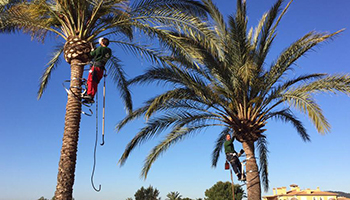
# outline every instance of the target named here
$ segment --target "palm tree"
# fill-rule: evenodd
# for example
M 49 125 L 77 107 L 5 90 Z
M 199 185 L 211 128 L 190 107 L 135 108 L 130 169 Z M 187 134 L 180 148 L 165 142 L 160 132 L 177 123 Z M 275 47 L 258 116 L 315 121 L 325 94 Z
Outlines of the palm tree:
M 55 196 L 55 200 L 71 200 L 72 196 L 80 122 L 81 118 L 81 90 L 84 65 L 89 61 L 89 53 L 91 49 L 91 45 L 99 37 L 111 37 L 111 45 L 117 45 L 136 54 L 141 54 L 146 58 L 154 62 L 165 62 L 161 54 L 145 45 L 132 42 L 134 28 L 138 29 L 150 38 L 158 38 L 166 47 L 180 49 L 177 45 L 177 39 L 168 33 L 172 28 L 184 30 L 184 34 L 202 35 L 207 27 L 199 25 L 200 21 L 193 15 L 201 16 L 205 14 L 205 11 L 198 2 L 190 0 L 141 0 L 130 6 L 127 0 L 59 0 L 47 1 L 43 0 L 21 1 L 8 0 L 0 2 L 0 32 L 12 33 L 20 31 L 31 35 L 35 39 L 44 42 L 49 32 L 64 41 L 60 44 L 42 76 L 37 98 L 40 99 L 46 87 L 51 74 L 58 65 L 61 53 L 70 65 L 71 72 L 70 91 L 66 106 L 65 124 Z M 125 75 L 121 67 L 119 57 L 113 56 L 109 64 L 108 69 L 111 76 L 116 82 L 127 110 L 131 112 L 132 108 L 131 98 L 127 87 Z M 201 29 L 192 29 L 199 26 Z
M 235 14 L 230 15 L 226 24 L 222 15 L 211 0 L 203 0 L 212 18 L 215 40 L 220 48 L 214 49 L 203 44 L 200 39 L 181 37 L 183 44 L 192 55 L 193 61 L 183 59 L 182 53 L 177 51 L 173 53 L 173 62 L 166 66 L 155 66 L 149 69 L 143 74 L 131 80 L 129 84 L 156 82 L 173 86 L 173 88 L 146 101 L 145 105 L 135 110 L 117 125 L 117 130 L 121 129 L 124 125 L 141 116 L 146 117 L 147 121 L 145 125 L 128 144 L 119 162 L 123 165 L 134 148 L 164 131 L 170 130 L 164 139 L 151 150 L 145 161 L 141 174 L 146 179 L 151 167 L 155 160 L 170 147 L 189 136 L 196 134 L 202 130 L 212 126 L 222 127 L 222 131 L 214 139 L 216 146 L 213 151 L 212 158 L 212 166 L 216 166 L 227 133 L 233 134 L 242 145 L 247 157 L 246 166 L 247 192 L 249 200 L 261 200 L 261 186 L 260 175 L 266 191 L 268 187 L 266 132 L 265 126 L 269 119 L 278 119 L 282 121 L 291 123 L 304 141 L 309 141 L 310 138 L 302 122 L 296 118 L 295 112 L 299 111 L 308 116 L 320 134 L 324 134 L 330 130 L 330 126 L 313 96 L 321 92 L 350 94 L 350 75 L 304 74 L 295 78 L 287 76 L 297 60 L 317 45 L 332 38 L 341 31 L 330 34 L 311 31 L 294 42 L 279 55 L 271 64 L 267 64 L 266 58 L 277 34 L 276 29 L 291 3 L 291 1 L 281 10 L 282 0 L 278 0 L 268 12 L 264 14 L 256 27 L 247 30 L 246 0 L 237 0 L 237 9 Z M 260 158 L 259 169 L 256 156 Z
M 177 192 L 171 192 L 167 194 L 167 200 L 181 200 L 181 196 L 179 192 L 175 191 Z

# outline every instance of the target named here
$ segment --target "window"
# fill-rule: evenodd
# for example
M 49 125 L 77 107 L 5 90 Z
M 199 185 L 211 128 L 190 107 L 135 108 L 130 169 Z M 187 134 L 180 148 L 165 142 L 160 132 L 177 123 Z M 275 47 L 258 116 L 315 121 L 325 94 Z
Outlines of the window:
M 322 197 L 320 197 L 320 200 L 324 200 L 324 198 Z
M 317 198 L 315 197 L 312 198 L 313 200 L 317 200 Z

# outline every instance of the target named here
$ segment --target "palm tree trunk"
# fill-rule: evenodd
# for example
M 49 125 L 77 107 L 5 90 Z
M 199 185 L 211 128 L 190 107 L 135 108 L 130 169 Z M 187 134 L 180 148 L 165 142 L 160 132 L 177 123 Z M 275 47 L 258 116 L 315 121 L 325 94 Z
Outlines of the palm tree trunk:
M 254 142 L 252 141 L 247 141 L 242 143 L 244 151 L 245 151 L 247 160 L 246 163 L 246 177 L 247 189 L 248 199 L 251 200 L 261 200 L 261 193 L 260 178 L 257 164 L 255 156 L 255 151 Z
M 77 64 L 81 63 L 79 59 L 75 59 L 71 61 L 71 78 L 70 87 L 74 94 L 69 94 L 66 106 L 65 125 L 62 145 L 58 171 L 56 191 L 55 194 L 55 200 L 72 200 L 73 186 L 74 182 L 77 152 L 78 141 L 81 116 L 81 102 L 76 96 L 80 97 L 81 93 L 80 86 L 81 88 L 81 80 L 83 73 L 83 67 Z

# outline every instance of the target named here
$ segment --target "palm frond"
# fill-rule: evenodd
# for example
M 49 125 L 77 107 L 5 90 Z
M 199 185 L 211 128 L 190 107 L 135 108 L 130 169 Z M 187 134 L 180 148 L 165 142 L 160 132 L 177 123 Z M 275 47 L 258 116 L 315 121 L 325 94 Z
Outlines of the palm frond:
M 217 139 L 216 140 L 215 147 L 212 153 L 212 167 L 216 167 L 217 165 L 218 160 L 220 156 L 221 150 L 222 152 L 223 144 L 224 144 L 226 135 L 231 133 L 229 132 L 232 131 L 228 128 L 225 128 L 219 135 Z
M 39 2 L 41 3 L 33 2 L 31 3 L 25 2 L 14 4 L 14 5 L 3 11 L 0 18 L 1 22 L 0 32 L 9 32 L 22 31 L 31 35 L 32 39 L 37 39 L 40 41 L 44 41 L 45 38 L 48 31 L 53 32 L 65 38 L 65 36 L 53 27 L 55 20 L 51 17 L 46 15 L 49 11 L 45 2 Z
M 148 119 L 152 115 L 161 108 L 164 107 L 164 104 L 175 104 L 176 102 L 177 101 L 183 99 L 185 96 L 185 98 L 189 98 L 192 96 L 193 92 L 190 90 L 185 89 L 181 88 L 180 88 L 169 91 L 157 96 L 151 104 L 150 104 L 148 109 L 146 113 L 145 112 L 145 117 Z
M 317 74 L 302 75 L 298 77 L 287 81 L 281 85 L 277 86 L 277 87 L 270 90 L 268 95 L 264 100 L 262 104 L 263 106 L 263 108 L 269 105 L 274 100 L 279 100 L 281 97 L 281 93 L 283 92 L 292 86 L 301 82 L 305 82 L 310 81 L 314 79 L 320 79 L 326 75 L 327 74 L 323 74 L 315 73 Z M 272 105 L 275 107 L 276 105 L 277 104 Z M 308 84 L 307 82 L 306 86 Z
M 265 192 L 267 192 L 269 188 L 268 169 L 268 156 L 269 150 L 268 152 L 267 146 L 268 142 L 266 141 L 266 137 L 260 137 L 257 142 L 257 146 L 259 155 L 260 175 L 262 180 L 262 184 L 264 188 Z
M 112 79 L 117 83 L 117 87 L 121 94 L 121 98 L 123 101 L 126 109 L 128 113 L 131 113 L 133 108 L 132 103 L 132 98 L 128 87 L 128 83 L 126 77 L 126 75 L 120 63 L 120 61 L 117 57 L 113 56 L 112 55 L 107 64 L 108 73 L 112 76 Z
M 178 36 L 171 35 L 172 31 L 180 33 L 182 35 L 193 38 L 198 41 L 200 41 L 206 47 L 214 54 L 218 53 L 220 48 L 216 40 L 215 32 L 207 24 L 203 22 L 198 18 L 187 14 L 182 12 L 176 12 L 172 9 L 169 8 L 168 10 L 162 10 L 162 12 L 155 12 L 150 15 L 145 15 L 138 13 L 135 14 L 135 16 L 131 16 L 132 20 L 132 25 L 136 28 L 140 30 L 149 37 L 154 38 L 156 37 L 162 46 L 171 49 L 175 52 L 182 52 L 182 54 L 188 56 L 186 52 L 186 48 L 182 47 L 181 42 Z
M 152 49 L 148 46 L 144 45 L 122 41 L 111 41 L 111 43 L 118 45 L 124 49 L 125 50 L 132 53 L 133 54 L 138 57 L 144 58 L 149 61 L 156 64 L 165 64 L 166 62 L 165 58 L 166 58 L 163 54 L 154 49 Z
M 49 80 L 53 71 L 56 69 L 60 62 L 60 55 L 62 54 L 63 50 L 63 46 L 61 46 L 57 48 L 48 64 L 47 64 L 48 66 L 44 72 L 40 79 L 40 84 L 39 89 L 37 93 L 37 99 L 39 100 L 42 96 L 42 95 L 46 88 Z
M 267 89 L 268 89 L 280 79 L 280 78 L 294 63 L 298 59 L 318 44 L 324 41 L 328 40 L 332 38 L 344 30 L 341 30 L 334 33 L 330 34 L 310 32 L 295 42 L 284 51 L 282 53 L 277 60 L 272 66 L 266 75 L 266 79 Z
M 206 17 L 207 13 L 206 7 L 201 3 L 197 1 L 185 0 L 165 0 L 161 1 L 151 0 L 143 0 L 139 1 L 135 1 L 132 5 L 132 11 L 130 12 L 142 12 L 146 14 L 150 14 L 150 15 L 156 12 L 162 11 L 165 9 L 170 9 L 178 11 L 195 16 Z
M 159 134 L 172 125 L 176 127 L 182 127 L 186 125 L 193 126 L 200 124 L 205 124 L 208 126 L 213 126 L 217 124 L 207 123 L 209 119 L 210 120 L 216 119 L 214 118 L 216 117 L 210 114 L 202 113 L 197 114 L 184 111 L 180 112 L 170 112 L 170 111 L 165 114 L 161 116 L 155 117 L 149 120 L 146 124 L 141 130 L 128 144 L 122 156 L 119 161 L 120 164 L 123 165 L 128 157 L 131 151 L 137 146 Z
M 333 76 L 328 76 L 324 78 L 313 81 L 314 82 L 304 84 L 297 88 L 298 92 L 302 92 L 304 93 L 308 92 L 313 93 L 327 92 L 334 93 L 334 94 L 338 92 L 348 94 L 350 94 L 350 75 L 331 75 Z
M 330 129 L 330 125 L 323 114 L 321 109 L 319 106 L 312 98 L 308 93 L 302 93 L 298 91 L 298 89 L 292 90 L 294 89 L 291 89 L 283 94 L 282 93 L 282 98 L 288 102 L 288 104 L 292 106 L 298 110 L 308 115 L 308 116 L 316 128 L 319 133 L 323 134 L 327 133 Z
M 124 165 L 127 159 L 134 148 L 139 145 L 148 140 L 154 136 L 160 133 L 167 128 L 176 121 L 179 120 L 175 117 L 171 117 L 163 116 L 164 117 L 159 117 L 148 121 L 147 123 L 136 135 L 127 145 L 124 152 L 121 157 L 119 161 L 120 165 Z
M 272 43 L 275 37 L 274 32 L 271 32 L 271 28 L 273 25 L 279 12 L 279 10 L 283 0 L 278 0 L 267 13 L 266 20 L 264 20 L 264 24 L 261 28 L 258 45 L 257 48 L 257 56 L 258 54 L 257 62 L 257 66 L 261 67 L 270 49 Z
M 204 0 L 203 2 L 207 8 L 209 13 L 209 14 L 215 23 L 214 26 L 216 32 L 219 37 L 220 38 L 224 39 L 228 34 L 226 24 L 223 16 L 219 11 L 217 7 L 213 4 L 212 0 Z M 222 42 L 224 42 L 223 40 Z
M 146 112 L 149 106 L 149 105 L 150 104 L 146 105 L 135 110 L 129 113 L 128 114 L 127 116 L 118 123 L 117 124 L 115 128 L 115 129 L 117 132 L 121 130 L 126 124 L 138 118 Z M 152 100 L 149 101 L 152 102 Z
M 301 121 L 300 121 L 293 115 L 289 109 L 285 109 L 277 112 L 272 112 L 269 114 L 269 118 L 274 118 L 279 119 L 285 122 L 290 122 L 295 128 L 300 136 L 305 142 L 310 141 L 310 136 L 308 135 L 306 130 Z
M 158 157 L 164 153 L 170 147 L 189 136 L 195 133 L 201 129 L 202 129 L 207 127 L 211 125 L 202 124 L 204 125 L 189 127 L 177 127 L 172 130 L 172 132 L 167 135 L 167 137 L 151 150 L 145 161 L 141 174 L 141 175 L 145 180 L 152 165 Z

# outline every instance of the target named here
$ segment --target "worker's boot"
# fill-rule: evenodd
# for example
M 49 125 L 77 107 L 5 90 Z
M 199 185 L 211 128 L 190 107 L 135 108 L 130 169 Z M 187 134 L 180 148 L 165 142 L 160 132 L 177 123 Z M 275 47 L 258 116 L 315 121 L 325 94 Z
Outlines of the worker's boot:
M 86 103 L 94 103 L 93 97 L 90 95 L 84 94 L 82 97 L 83 101 L 81 102 Z

